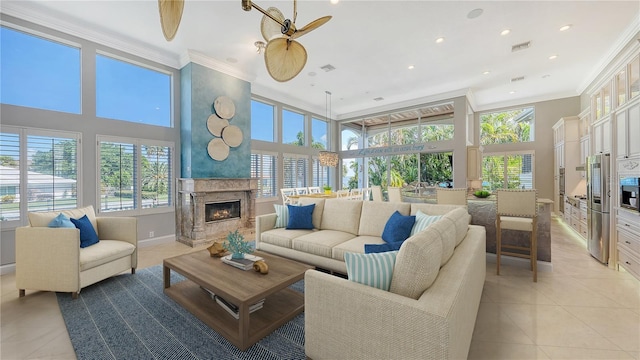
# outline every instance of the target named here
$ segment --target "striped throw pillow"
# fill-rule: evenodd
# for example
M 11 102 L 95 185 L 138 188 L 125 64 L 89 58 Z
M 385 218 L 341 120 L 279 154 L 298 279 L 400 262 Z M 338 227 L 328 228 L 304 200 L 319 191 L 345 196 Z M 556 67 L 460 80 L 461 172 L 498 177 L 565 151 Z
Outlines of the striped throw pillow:
M 289 213 L 288 208 L 286 205 L 282 205 L 274 204 L 275 211 L 277 216 L 275 226 L 275 228 L 285 228 L 287 225 L 289 221 Z
M 411 231 L 410 236 L 412 236 L 420 232 L 425 229 L 430 225 L 443 217 L 440 215 L 428 215 L 419 210 L 418 210 L 416 214 L 415 222 Z
M 366 254 L 352 253 L 345 253 L 344 255 L 348 278 L 351 281 L 378 288 L 382 290 L 388 291 L 390 287 L 396 256 L 399 251 L 390 251 L 388 252 Z

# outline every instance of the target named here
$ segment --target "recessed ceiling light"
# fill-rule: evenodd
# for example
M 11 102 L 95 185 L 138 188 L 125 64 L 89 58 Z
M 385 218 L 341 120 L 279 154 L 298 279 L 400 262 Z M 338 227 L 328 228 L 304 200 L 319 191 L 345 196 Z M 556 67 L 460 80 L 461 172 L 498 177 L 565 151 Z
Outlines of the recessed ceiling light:
M 573 26 L 570 24 L 566 24 L 568 25 L 565 25 L 559 28 L 559 31 L 565 31 L 571 28 Z
M 330 0 L 330 3 L 332 4 L 336 4 L 340 1 L 338 0 Z
M 485 71 L 481 74 L 486 75 L 490 74 L 490 71 L 487 70 Z
M 510 29 L 505 29 L 503 30 L 502 30 L 500 34 L 503 36 L 508 35 L 510 33 Z
M 316 72 L 311 71 L 312 72 L 307 73 L 309 74 L 307 75 L 312 77 L 317 75 Z
M 445 38 L 444 40 L 444 37 L 440 37 L 435 40 L 436 43 L 440 43 L 444 42 Z
M 509 94 L 514 94 L 517 92 L 515 91 L 510 91 Z
M 414 65 L 409 65 L 408 68 L 410 70 L 414 69 Z
M 546 74 L 541 77 L 543 78 L 547 78 L 551 76 L 548 74 Z
M 473 19 L 478 17 L 483 14 L 483 9 L 479 8 L 471 10 L 467 15 L 468 20 L 469 19 Z
M 553 60 L 557 58 L 559 56 L 555 54 L 548 57 L 549 60 Z

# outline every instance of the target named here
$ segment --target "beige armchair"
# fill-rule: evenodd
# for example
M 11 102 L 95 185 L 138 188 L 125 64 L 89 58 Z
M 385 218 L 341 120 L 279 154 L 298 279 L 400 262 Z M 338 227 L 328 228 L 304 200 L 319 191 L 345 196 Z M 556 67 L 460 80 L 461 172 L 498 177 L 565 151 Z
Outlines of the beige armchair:
M 47 291 L 70 292 L 75 300 L 82 288 L 112 276 L 130 270 L 133 274 L 137 265 L 137 219 L 133 217 L 95 217 L 93 206 L 83 208 L 61 211 L 70 218 L 79 218 L 86 214 L 101 240 L 96 244 L 80 249 L 80 231 L 75 228 L 49 228 L 48 224 L 61 212 L 47 212 L 29 213 L 30 225 L 16 228 L 16 283 L 20 297 L 25 296 L 25 289 Z

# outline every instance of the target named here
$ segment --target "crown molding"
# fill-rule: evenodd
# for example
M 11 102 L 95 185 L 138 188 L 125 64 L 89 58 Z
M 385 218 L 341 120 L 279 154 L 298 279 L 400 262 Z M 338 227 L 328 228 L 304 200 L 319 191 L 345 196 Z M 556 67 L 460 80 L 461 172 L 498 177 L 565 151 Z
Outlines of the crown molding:
M 136 44 L 118 37 L 65 21 L 41 10 L 30 8 L 28 2 L 12 1 L 7 2 L 2 2 L 1 12 L 4 14 L 73 36 L 102 45 L 140 57 L 171 67 L 175 69 L 179 69 L 179 62 L 177 57 L 171 53 L 140 44 Z
M 507 101 L 485 104 L 482 105 L 475 109 L 476 114 L 478 112 L 490 111 L 523 106 L 532 105 L 541 102 L 557 100 L 574 97 L 578 97 L 581 95 L 572 91 L 561 91 L 563 92 L 558 92 L 525 98 Z
M 255 81 L 256 75 L 244 72 L 235 67 L 214 58 L 193 50 L 188 50 L 179 57 L 180 68 L 184 67 L 190 62 L 198 64 L 236 78 L 249 82 Z

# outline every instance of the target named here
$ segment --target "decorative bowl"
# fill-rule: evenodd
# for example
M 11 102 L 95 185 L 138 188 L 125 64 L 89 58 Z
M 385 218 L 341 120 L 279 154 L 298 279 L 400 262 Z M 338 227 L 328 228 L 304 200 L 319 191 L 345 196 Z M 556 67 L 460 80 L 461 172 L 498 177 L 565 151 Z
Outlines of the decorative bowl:
M 492 194 L 488 191 L 484 190 L 479 190 L 474 192 L 474 196 L 475 196 L 479 198 L 485 198 L 490 196 Z

